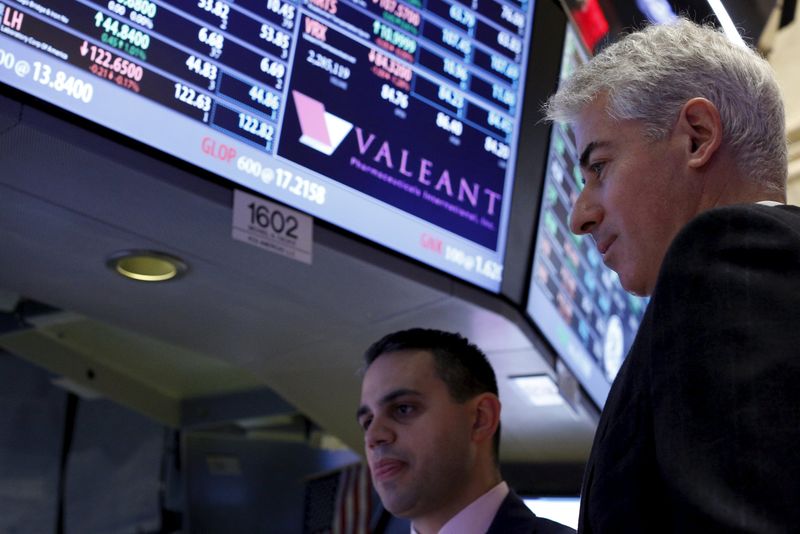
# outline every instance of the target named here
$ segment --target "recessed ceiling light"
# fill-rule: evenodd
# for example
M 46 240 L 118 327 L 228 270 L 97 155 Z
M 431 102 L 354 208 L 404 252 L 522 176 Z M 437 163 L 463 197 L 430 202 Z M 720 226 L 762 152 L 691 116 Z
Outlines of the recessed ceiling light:
M 156 282 L 169 280 L 180 276 L 186 272 L 189 267 L 179 258 L 163 253 L 145 250 L 128 250 L 115 253 L 108 261 L 108 265 L 119 274 L 131 279 L 148 282 Z
M 533 405 L 538 406 L 555 406 L 564 404 L 565 400 L 560 393 L 557 385 L 549 375 L 543 374 L 537 375 L 513 376 L 509 377 L 514 384 L 526 395 Z

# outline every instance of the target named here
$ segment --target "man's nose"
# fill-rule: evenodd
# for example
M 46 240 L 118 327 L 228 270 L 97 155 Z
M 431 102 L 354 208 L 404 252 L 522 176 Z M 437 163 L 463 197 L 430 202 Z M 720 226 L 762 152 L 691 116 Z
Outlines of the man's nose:
M 585 188 L 578 197 L 574 205 L 570 215 L 569 225 L 572 232 L 577 235 L 582 235 L 591 233 L 595 227 L 601 223 L 603 218 L 603 211 L 600 205 L 592 199 L 586 193 Z
M 396 437 L 390 426 L 385 423 L 382 419 L 374 418 L 365 432 L 365 443 L 368 448 L 373 448 L 377 446 L 392 443 Z

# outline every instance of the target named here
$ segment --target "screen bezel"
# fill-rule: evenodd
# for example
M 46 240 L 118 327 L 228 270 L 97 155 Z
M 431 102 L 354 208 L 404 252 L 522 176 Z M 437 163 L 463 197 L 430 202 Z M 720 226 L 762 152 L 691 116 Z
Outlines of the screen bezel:
M 563 41 L 563 22 L 567 19 L 555 0 L 535 0 L 530 47 L 527 53 L 526 76 L 526 90 L 523 94 L 521 116 L 514 172 L 509 178 L 513 181 L 511 188 L 512 197 L 507 209 L 505 245 L 496 251 L 503 257 L 503 277 L 497 290 L 488 289 L 454 273 L 447 271 L 319 217 L 314 217 L 314 223 L 345 234 L 459 282 L 500 297 L 517 307 L 524 305 L 527 270 L 531 255 L 531 244 L 534 230 L 531 222 L 537 214 L 529 209 L 540 194 L 541 185 L 529 180 L 529 176 L 539 176 L 544 168 L 548 148 L 549 126 L 541 123 L 540 106 L 556 86 L 562 45 L 552 46 Z M 231 189 L 249 190 L 246 186 L 206 168 L 104 125 L 10 85 L 0 82 L 5 94 L 18 101 L 37 108 L 89 131 L 111 139 L 124 146 L 198 175 L 204 179 Z M 302 207 L 275 199 L 256 191 L 255 193 L 302 211 Z

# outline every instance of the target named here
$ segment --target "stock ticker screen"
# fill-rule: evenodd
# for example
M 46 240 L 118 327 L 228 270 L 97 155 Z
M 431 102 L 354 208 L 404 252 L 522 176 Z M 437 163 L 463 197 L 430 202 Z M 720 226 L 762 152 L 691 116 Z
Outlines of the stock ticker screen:
M 533 12 L 533 0 L 0 0 L 0 81 L 92 121 L 489 290 L 499 291 Z
M 527 312 L 597 405 L 603 407 L 611 385 L 632 343 L 647 304 L 647 299 L 634 296 L 623 289 L 615 272 L 606 267 L 590 236 L 577 236 L 571 233 L 568 223 L 570 211 L 582 187 L 582 178 L 574 136 L 570 128 L 563 124 L 555 124 L 552 130 L 527 307 Z M 560 79 L 567 77 L 576 66 L 586 61 L 586 55 L 573 30 L 567 29 Z

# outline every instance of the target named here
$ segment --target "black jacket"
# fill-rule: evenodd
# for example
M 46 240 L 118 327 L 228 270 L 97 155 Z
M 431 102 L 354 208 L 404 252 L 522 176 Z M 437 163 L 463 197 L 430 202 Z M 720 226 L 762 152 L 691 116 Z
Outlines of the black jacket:
M 800 207 L 744 205 L 719 208 L 700 214 L 678 234 L 666 254 L 654 292 L 631 350 L 613 385 L 598 426 L 583 483 L 579 533 L 797 532 L 800 518 L 800 348 Z
M 510 491 L 502 503 L 486 534 L 574 534 L 575 530 L 571 528 L 547 519 L 537 517 L 514 492 Z

